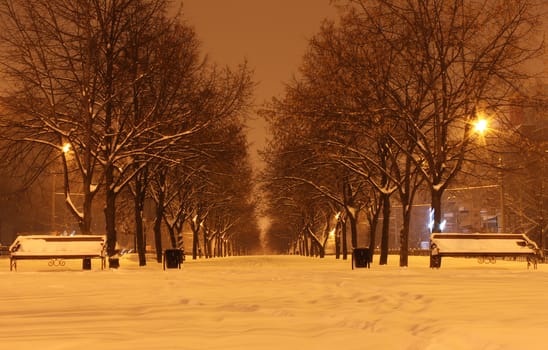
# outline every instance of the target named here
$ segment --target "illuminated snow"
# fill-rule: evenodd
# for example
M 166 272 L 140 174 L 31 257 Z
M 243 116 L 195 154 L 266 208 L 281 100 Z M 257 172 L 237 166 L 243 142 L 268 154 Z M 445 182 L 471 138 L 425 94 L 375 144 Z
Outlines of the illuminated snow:
M 510 253 L 521 254 L 534 253 L 538 248 L 536 244 L 528 239 L 524 240 L 521 235 L 490 234 L 454 234 L 449 233 L 445 234 L 436 234 L 432 235 L 431 239 L 437 246 L 440 252 L 461 253 L 479 253 L 483 252 L 496 253 Z M 489 236 L 493 238 L 488 239 L 476 238 L 476 237 Z M 526 246 L 528 242 L 530 246 Z
M 528 269 L 525 262 L 499 261 L 495 264 L 478 264 L 475 259 L 444 258 L 442 269 L 430 270 L 428 257 L 410 257 L 410 267 L 403 269 L 396 266 L 398 258 L 390 255 L 388 267 L 373 264 L 371 269 L 351 269 L 350 261 L 336 260 L 331 256 L 324 259 L 284 256 L 241 257 L 186 261 L 181 270 L 164 270 L 150 259 L 147 267 L 138 268 L 136 256 L 124 255 L 117 270 L 100 270 L 99 263 L 93 262 L 93 271 L 81 271 L 81 261 L 68 261 L 65 267 L 49 267 L 46 261 L 21 261 L 16 272 L 10 272 L 7 257 L 0 258 L 1 299 L 0 327 L 2 347 L 10 349 L 261 349 L 546 349 L 543 335 L 548 327 L 548 265 L 540 264 L 538 270 Z
M 105 241 L 105 237 L 101 236 L 81 235 L 59 236 L 29 235 L 27 236 L 20 236 L 11 244 L 10 249 L 14 255 L 22 255 L 26 256 L 35 255 L 55 254 L 68 255 L 101 255 L 104 249 Z

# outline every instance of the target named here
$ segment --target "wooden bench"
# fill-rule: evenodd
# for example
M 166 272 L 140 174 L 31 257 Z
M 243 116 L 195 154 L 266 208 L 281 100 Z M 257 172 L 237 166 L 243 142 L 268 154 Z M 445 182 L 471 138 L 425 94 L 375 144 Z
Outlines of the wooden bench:
M 105 236 L 91 235 L 58 236 L 38 235 L 31 235 L 27 236 L 18 236 L 9 248 L 10 254 L 10 271 L 17 268 L 17 260 L 29 260 L 50 259 L 49 266 L 64 266 L 64 260 L 71 259 L 83 259 L 83 269 L 91 269 L 91 259 L 97 258 L 101 260 L 101 269 L 105 269 L 106 247 L 106 241 Z
M 477 257 L 480 263 L 485 262 L 495 263 L 496 258 L 515 258 L 522 257 L 526 258 L 529 267 L 532 263 L 536 269 L 537 260 L 542 256 L 536 243 L 523 234 L 489 233 L 435 233 L 430 235 L 430 267 L 435 268 L 441 268 L 441 257 Z

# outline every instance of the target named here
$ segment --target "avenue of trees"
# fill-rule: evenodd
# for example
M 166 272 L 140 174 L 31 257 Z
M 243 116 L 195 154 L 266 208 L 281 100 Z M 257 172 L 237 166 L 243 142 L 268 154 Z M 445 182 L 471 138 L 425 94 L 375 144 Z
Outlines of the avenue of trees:
M 263 175 L 263 186 L 269 206 L 267 213 L 272 223 L 268 233 L 269 243 L 279 251 L 322 256 L 330 233 L 335 237 L 337 258 L 341 253 L 346 259 L 348 234 L 353 248 L 357 246 L 358 238 L 357 222 L 368 223 L 367 241 L 372 252 L 380 246 L 380 264 L 387 263 L 390 216 L 400 215 L 403 225 L 399 234 L 400 266 L 408 266 L 409 230 L 414 201 L 418 193 L 427 193 L 433 214 L 433 232 L 440 232 L 443 217 L 442 198 L 445 191 L 463 180 L 480 184 L 492 175 L 496 179 L 504 171 L 503 164 L 510 163 L 524 171 L 523 155 L 531 155 L 528 162 L 545 158 L 546 139 L 528 139 L 513 121 L 513 111 L 542 106 L 545 97 L 527 98 L 531 78 L 525 69 L 527 62 L 539 56 L 542 45 L 539 28 L 542 11 L 541 2 L 530 0 L 505 1 L 501 0 L 412 0 L 347 0 L 334 2 L 340 6 L 340 17 L 335 21 L 326 21 L 311 40 L 297 75 L 286 87 L 285 94 L 265 107 L 263 113 L 269 122 L 272 136 L 264 154 L 267 165 Z M 483 135 L 475 130 L 475 124 L 482 114 L 488 117 L 490 129 Z M 529 223 L 542 234 L 545 230 L 541 212 Z M 544 176 L 529 177 L 530 188 L 544 188 Z M 538 190 L 532 195 L 538 203 L 545 203 L 546 194 Z M 382 221 L 380 242 L 376 242 L 375 232 Z M 509 161 L 511 152 L 522 155 Z
M 182 14 L 168 16 L 170 3 L 166 0 L 42 0 L 30 1 L 0 0 L 0 64 L 3 82 L 0 100 L 0 128 L 4 198 L 23 198 L 23 193 L 48 172 L 61 174 L 65 202 L 83 234 L 91 233 L 93 204 L 100 200 L 103 206 L 108 255 L 115 255 L 118 238 L 120 203 L 132 208 L 135 239 L 141 265 L 146 264 L 143 214 L 147 203 L 153 203 L 153 228 L 157 259 L 161 261 L 163 232 L 167 232 L 171 246 L 181 247 L 183 224 L 193 231 L 192 256 L 203 254 L 207 257 L 233 254 L 242 249 L 250 251 L 258 247 L 258 232 L 252 195 L 252 173 L 248 158 L 244 122 L 251 103 L 253 85 L 249 68 L 245 64 L 232 68 L 219 67 L 209 62 L 200 50 L 200 44 L 193 29 L 183 21 Z

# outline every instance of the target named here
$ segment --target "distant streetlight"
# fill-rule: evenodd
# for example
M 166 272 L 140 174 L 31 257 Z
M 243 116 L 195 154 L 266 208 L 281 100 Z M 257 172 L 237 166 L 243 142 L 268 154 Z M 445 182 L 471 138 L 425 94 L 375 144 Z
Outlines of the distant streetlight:
M 487 131 L 488 126 L 488 122 L 483 115 L 484 114 L 480 114 L 479 113 L 478 118 L 474 124 L 474 131 L 479 134 L 482 135 Z
M 70 151 L 71 145 L 69 143 L 65 143 L 62 147 L 61 149 L 64 154 L 66 154 Z

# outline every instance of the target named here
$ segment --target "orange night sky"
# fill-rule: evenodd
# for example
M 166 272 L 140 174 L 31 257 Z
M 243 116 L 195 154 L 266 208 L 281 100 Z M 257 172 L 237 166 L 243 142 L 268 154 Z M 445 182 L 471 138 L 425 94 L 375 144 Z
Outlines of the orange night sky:
M 296 71 L 306 48 L 308 39 L 317 32 L 323 19 L 335 17 L 337 10 L 331 4 L 329 0 L 183 0 L 183 17 L 194 27 L 202 43 L 203 52 L 209 56 L 211 60 L 221 65 L 235 66 L 246 59 L 255 73 L 254 78 L 258 85 L 255 91 L 255 102 L 258 107 L 266 100 L 283 93 L 283 84 L 289 80 Z M 255 117 L 249 123 L 249 140 L 251 144 L 251 156 L 254 164 L 260 163 L 256 151 L 265 145 L 265 122 Z

